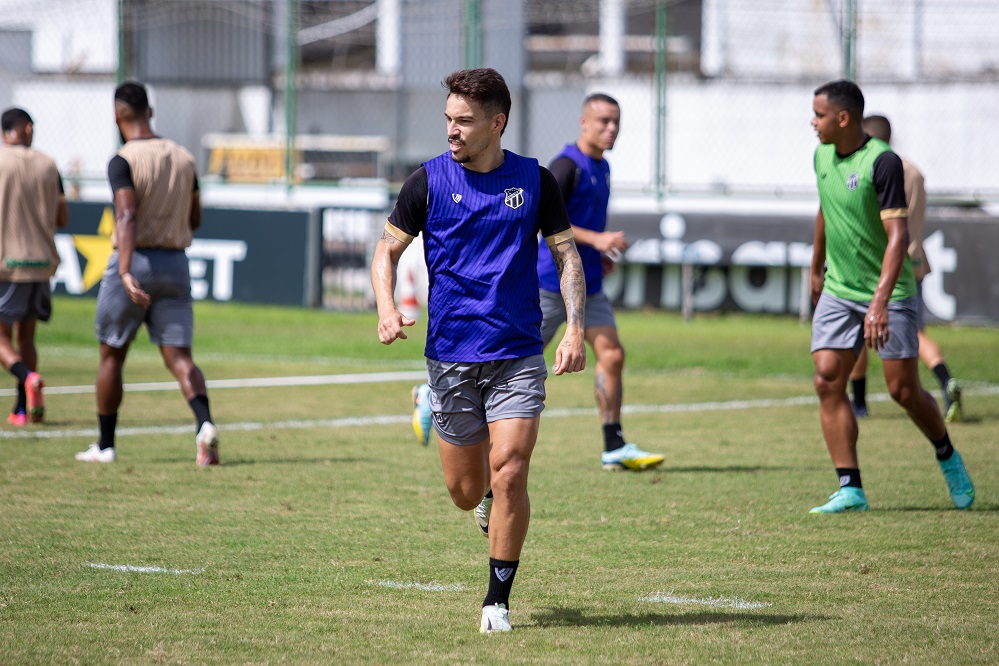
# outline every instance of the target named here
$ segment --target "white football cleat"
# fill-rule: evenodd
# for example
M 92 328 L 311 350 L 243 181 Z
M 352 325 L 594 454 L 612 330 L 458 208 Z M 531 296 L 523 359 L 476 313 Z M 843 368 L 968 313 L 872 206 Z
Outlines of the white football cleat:
M 76 461 L 106 463 L 114 463 L 116 459 L 115 447 L 110 447 L 105 449 L 101 449 L 98 443 L 92 443 L 87 450 L 75 454 Z
M 488 538 L 488 531 L 489 523 L 493 501 L 493 497 L 483 497 L 482 501 L 477 505 L 473 511 L 476 523 L 484 537 Z
M 484 606 L 482 609 L 482 616 L 480 626 L 480 633 L 510 632 L 512 629 L 509 619 L 509 612 L 505 604 L 500 603 Z
M 196 438 L 197 450 L 196 464 L 200 466 L 219 465 L 219 434 L 217 429 L 214 424 L 206 421 L 202 426 Z

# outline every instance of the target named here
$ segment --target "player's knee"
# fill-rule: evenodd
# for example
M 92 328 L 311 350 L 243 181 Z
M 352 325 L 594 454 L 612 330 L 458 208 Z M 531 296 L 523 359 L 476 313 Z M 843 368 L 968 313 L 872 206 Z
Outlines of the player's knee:
M 469 483 L 469 479 L 457 479 L 453 481 L 447 479 L 446 484 L 453 503 L 460 509 L 466 511 L 474 509 L 482 499 L 482 493 L 481 488 L 477 489 L 475 484 Z
M 839 373 L 828 370 L 830 369 L 817 368 L 813 380 L 815 390 L 820 400 L 845 395 L 846 385 L 846 377 Z
M 197 369 L 191 356 L 176 349 L 164 350 L 163 359 L 166 368 L 177 376 L 185 376 L 189 375 Z
M 524 457 L 513 455 L 503 460 L 493 468 L 491 475 L 491 486 L 494 494 L 498 493 L 511 495 L 515 495 L 526 490 L 529 461 Z
M 617 345 L 608 348 L 602 351 L 599 363 L 610 370 L 619 372 L 623 367 L 625 360 L 625 351 L 622 346 Z
M 466 493 L 460 490 L 451 490 L 450 493 L 452 501 L 455 505 L 455 506 L 464 511 L 470 511 L 478 505 L 482 499 L 482 495 L 480 492 L 477 499 L 473 496 Z
M 921 392 L 919 385 L 911 382 L 896 380 L 888 382 L 888 387 L 889 393 L 894 401 L 907 409 L 914 408 L 917 404 L 919 400 Z

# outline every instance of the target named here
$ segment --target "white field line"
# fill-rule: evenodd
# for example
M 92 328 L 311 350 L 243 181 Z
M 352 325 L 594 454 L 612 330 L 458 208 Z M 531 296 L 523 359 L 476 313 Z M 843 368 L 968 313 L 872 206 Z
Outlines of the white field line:
M 773 604 L 761 602 L 750 602 L 737 599 L 728 599 L 720 597 L 712 597 L 700 598 L 670 594 L 657 594 L 646 597 L 640 598 L 639 601 L 659 603 L 676 604 L 687 605 L 685 604 L 699 605 L 722 608 L 731 608 L 743 610 L 750 609 L 757 609 L 771 606 Z
M 818 404 L 816 396 L 796 396 L 787 398 L 663 404 L 639 404 L 625 405 L 621 411 L 626 414 L 671 413 L 687 413 L 778 408 Z M 341 428 L 404 424 L 411 423 L 411 414 L 394 414 L 357 417 L 276 421 L 248 421 L 219 424 L 222 432 L 237 431 L 284 430 L 319 428 Z M 394 373 L 368 373 L 357 375 L 338 375 L 306 377 L 307 385 L 365 383 L 383 381 L 419 381 L 427 376 L 422 372 L 398 372 Z M 32 427 L 15 430 L 0 430 L 0 439 L 55 439 L 97 436 L 96 428 L 76 429 L 37 429 Z M 160 434 L 188 434 L 193 432 L 193 425 L 125 427 L 117 430 L 117 436 L 140 436 Z M 544 418 L 566 418 L 593 415 L 595 408 L 559 408 L 544 410 Z M 963 395 L 999 395 L 999 385 L 979 384 L 966 386 Z M 240 380 L 222 380 L 228 382 L 281 382 L 282 386 L 304 385 L 292 383 L 295 378 L 278 378 Z M 891 400 L 887 393 L 867 395 L 868 401 L 883 402 Z M 176 383 L 168 383 L 170 390 L 177 390 Z M 88 388 L 92 393 L 93 387 L 61 387 L 65 389 L 74 388 Z M 47 388 L 48 393 L 56 392 Z M 134 386 L 153 386 L 146 384 Z
M 451 584 L 447 585 L 436 583 L 427 584 L 412 582 L 384 581 L 367 581 L 369 584 L 396 589 L 415 589 L 424 591 L 441 592 L 452 592 L 463 591 L 467 588 L 460 584 Z
M 173 569 L 158 567 L 147 567 L 128 565 L 116 565 L 101 563 L 89 563 L 83 565 L 91 568 L 109 570 L 121 572 L 148 573 L 167 573 L 175 575 L 190 574 L 200 574 L 205 570 L 204 568 L 192 570 L 180 569 Z
M 424 381 L 428 378 L 426 371 L 404 371 L 402 372 L 360 373 L 328 375 L 252 378 L 220 380 L 209 380 L 205 383 L 209 389 L 251 388 L 335 385 L 390 382 L 403 381 Z M 157 382 L 124 384 L 125 393 L 135 392 L 176 391 L 179 386 L 175 382 Z M 81 386 L 46 386 L 45 393 L 51 395 L 93 394 L 95 389 L 93 385 Z M 0 396 L 16 396 L 16 389 L 0 389 Z

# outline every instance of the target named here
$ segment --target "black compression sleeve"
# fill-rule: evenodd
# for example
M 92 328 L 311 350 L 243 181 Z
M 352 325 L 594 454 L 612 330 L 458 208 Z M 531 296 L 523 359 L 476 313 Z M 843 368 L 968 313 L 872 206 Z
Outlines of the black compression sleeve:
M 568 201 L 575 189 L 577 182 L 579 169 L 575 163 L 569 157 L 563 156 L 554 160 L 548 167 L 557 182 L 564 201 Z
M 872 179 L 877 193 L 881 210 L 896 209 L 907 209 L 907 205 L 904 188 L 904 175 L 902 162 L 898 155 L 892 152 L 884 152 L 876 158 L 873 167 Z
M 115 155 L 110 161 L 108 167 L 108 177 L 111 185 L 112 193 L 124 188 L 130 188 L 134 189 L 134 184 L 128 162 L 119 155 Z
M 560 193 L 559 185 L 554 176 L 548 169 L 539 166 L 540 172 L 540 196 L 538 213 L 540 229 L 543 237 L 548 237 L 570 229 L 570 223 L 563 198 Z
M 400 190 L 395 207 L 389 217 L 389 221 L 393 226 L 410 235 L 415 237 L 425 228 L 428 212 L 428 181 L 426 169 L 422 166 L 408 177 Z

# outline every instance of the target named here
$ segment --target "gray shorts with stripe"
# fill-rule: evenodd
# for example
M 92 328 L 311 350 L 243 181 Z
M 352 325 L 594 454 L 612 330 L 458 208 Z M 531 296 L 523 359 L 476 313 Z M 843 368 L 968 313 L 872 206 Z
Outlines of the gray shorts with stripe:
M 813 314 L 811 341 L 811 353 L 823 349 L 852 349 L 858 356 L 865 343 L 864 336 L 864 318 L 870 304 L 840 298 L 823 292 Z M 918 357 L 918 299 L 914 296 L 901 301 L 890 302 L 888 306 L 888 342 L 878 351 L 880 358 L 891 360 L 914 358 Z
M 536 418 L 544 410 L 546 369 L 543 355 L 478 363 L 444 362 L 427 359 L 430 391 L 430 403 L 435 429 L 443 440 L 456 445 L 472 445 L 489 437 L 488 424 L 502 419 L 517 418 Z

